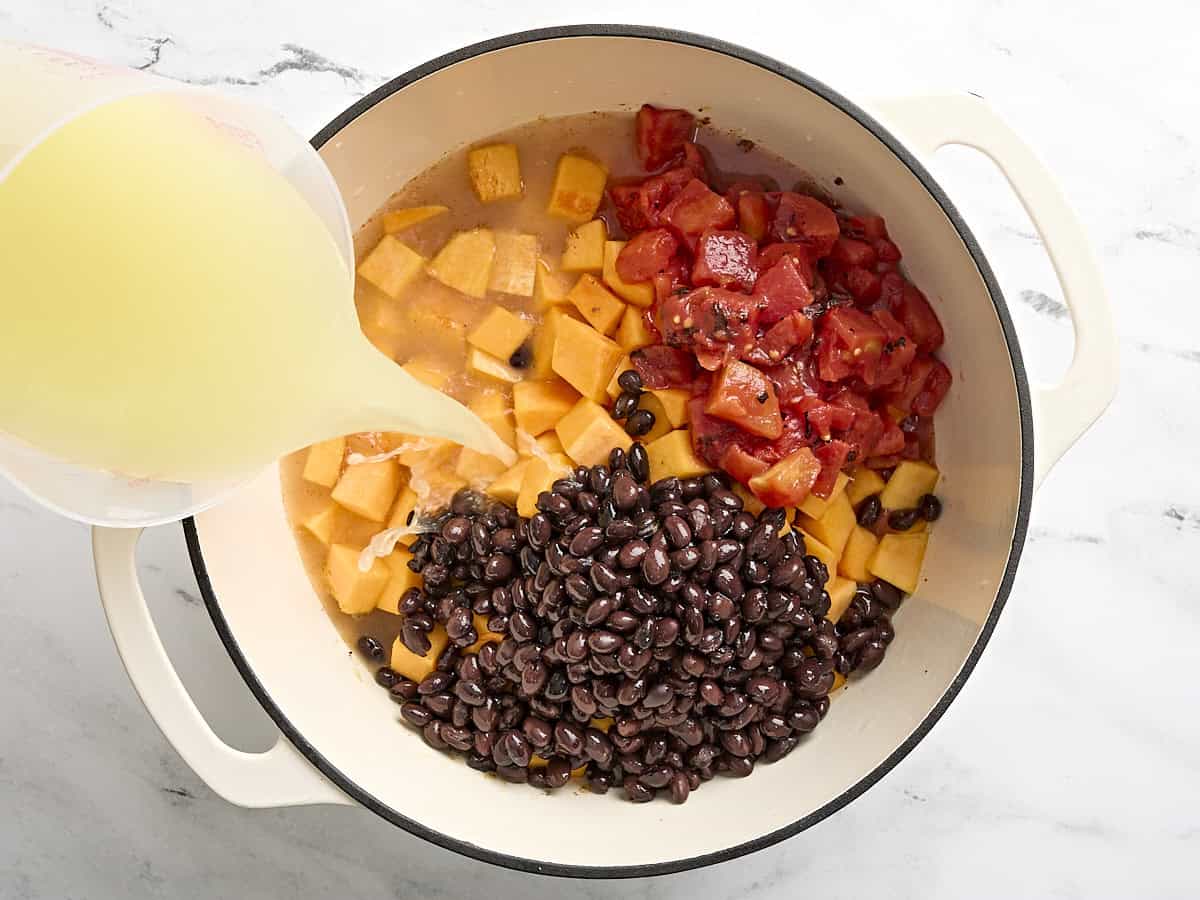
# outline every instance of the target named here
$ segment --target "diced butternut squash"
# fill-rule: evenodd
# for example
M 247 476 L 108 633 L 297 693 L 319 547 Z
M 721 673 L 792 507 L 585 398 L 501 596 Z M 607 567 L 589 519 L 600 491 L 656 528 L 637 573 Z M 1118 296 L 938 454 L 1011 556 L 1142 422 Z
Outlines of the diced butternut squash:
M 728 362 L 721 370 L 710 388 L 705 408 L 707 414 L 732 422 L 750 433 L 773 440 L 781 436 L 783 429 L 783 422 L 774 383 L 759 369 L 737 359 Z
M 552 362 L 554 349 L 557 339 L 559 325 L 563 319 L 570 318 L 580 322 L 581 318 L 575 307 L 565 304 L 552 306 L 546 309 L 541 325 L 536 329 L 533 340 L 533 360 L 530 369 L 530 378 L 546 379 L 555 377 Z
M 850 476 L 840 472 L 837 478 L 828 498 L 822 498 L 810 493 L 798 507 L 801 512 L 813 519 L 818 519 L 823 516 L 831 503 L 846 490 L 850 480 Z
M 856 581 L 832 574 L 826 585 L 826 590 L 830 597 L 831 605 L 826 617 L 835 624 L 851 603 L 857 588 Z
M 503 640 L 504 634 L 490 631 L 487 626 L 488 617 L 474 612 L 473 617 L 473 626 L 478 636 L 477 640 L 462 651 L 467 654 L 476 653 L 487 643 L 499 642 Z
M 565 454 L 565 449 L 560 439 L 555 431 L 547 431 L 536 439 L 537 445 L 545 452 L 551 454 Z
M 523 193 L 523 185 L 521 177 L 517 147 L 509 142 L 476 148 L 468 152 L 468 170 L 472 185 L 478 199 L 485 203 L 520 197 Z
M 517 428 L 535 437 L 551 429 L 575 404 L 579 397 L 578 392 L 564 381 L 558 379 L 550 381 L 530 381 L 517 383 L 513 388 L 514 408 Z
M 526 297 L 533 296 L 539 245 L 537 235 L 498 231 L 495 235 L 496 251 L 489 279 L 488 290 Z
M 629 283 L 622 280 L 616 270 L 616 257 L 627 242 L 621 241 L 607 241 L 604 249 L 603 270 L 603 281 L 609 288 L 624 300 L 638 307 L 650 307 L 654 300 L 654 288 L 652 282 Z
M 566 455 L 577 464 L 589 466 L 596 465 L 606 461 L 612 448 L 617 447 L 628 450 L 632 444 L 632 440 L 622 427 L 610 417 L 607 411 L 597 403 L 585 397 L 579 399 L 572 409 L 557 423 L 556 431 L 563 445 Z
M 689 390 L 682 388 L 669 388 L 667 389 L 651 389 L 650 393 L 654 394 L 660 401 L 669 420 L 674 428 L 682 428 L 688 424 L 687 406 L 691 398 Z
M 301 523 L 301 527 L 312 535 L 324 545 L 329 546 L 337 520 L 337 513 L 338 507 L 332 503 L 328 503 L 317 512 L 304 519 Z
M 867 567 L 871 574 L 910 594 L 916 590 L 927 545 L 928 533 L 895 533 L 885 535 L 880 539 L 879 544 L 869 561 Z
M 512 467 L 502 474 L 486 488 L 486 493 L 496 499 L 510 506 L 515 506 L 517 501 L 525 473 L 531 461 L 530 459 L 521 459 Z
M 376 603 L 376 608 L 395 615 L 399 615 L 399 604 L 401 599 L 410 588 L 423 586 L 423 580 L 421 576 L 409 569 L 407 563 L 414 557 L 407 548 L 398 547 L 383 560 L 388 569 L 390 576 Z
M 625 353 L 620 346 L 584 323 L 564 317 L 558 320 L 552 359 L 552 369 L 582 395 L 596 402 L 602 402 L 606 395 L 605 390 L 614 370 Z
M 868 529 L 855 525 L 844 547 L 838 567 L 839 574 L 856 582 L 867 582 L 872 579 L 867 564 L 877 547 L 879 539 Z
M 385 233 L 394 234 L 448 212 L 448 207 L 439 205 L 428 205 L 397 210 L 384 213 L 382 223 Z
M 415 515 L 418 498 L 414 490 L 406 485 L 400 492 L 386 524 L 386 528 L 402 528 L 412 524 Z M 400 539 L 400 544 L 409 545 L 415 540 L 416 535 L 406 535 Z
M 490 392 L 481 395 L 468 404 L 468 408 L 482 419 L 509 446 L 516 450 L 516 439 L 512 408 L 506 393 Z
M 431 645 L 430 650 L 423 656 L 416 655 L 405 646 L 402 639 L 398 637 L 393 644 L 390 657 L 390 667 L 405 678 L 418 683 L 434 671 L 439 658 L 449 643 L 448 635 L 442 625 L 437 625 L 427 635 Z
M 818 520 L 802 514 L 801 525 L 804 531 L 826 544 L 839 558 L 851 533 L 856 526 L 855 512 L 843 492 L 828 504 L 823 515 Z
M 860 502 L 868 497 L 881 492 L 885 486 L 885 482 L 878 472 L 864 466 L 859 466 L 854 471 L 852 479 L 846 490 L 847 496 L 853 506 L 857 507 Z
M 619 383 L 619 376 L 626 371 L 634 368 L 630 356 L 626 354 L 618 363 L 613 370 L 605 390 L 606 395 L 610 400 L 614 401 L 624 392 Z
M 420 274 L 425 263 L 425 258 L 391 235 L 385 235 L 376 246 L 363 260 L 358 266 L 358 274 L 385 294 L 394 299 Z
M 572 468 L 572 461 L 565 456 L 551 457 L 549 461 L 539 458 L 532 458 L 525 470 L 520 489 L 516 502 L 516 506 L 519 514 L 528 518 L 537 513 L 536 502 L 539 494 L 550 489 L 554 481 L 560 478 Z
M 397 330 L 409 338 L 406 343 L 427 348 L 439 358 L 458 356 L 465 352 L 464 346 L 467 327 L 463 322 L 449 317 L 434 309 L 422 304 L 402 301 L 398 304 L 391 304 L 402 309 L 402 319 Z
M 486 292 L 496 251 L 495 237 L 491 229 L 477 228 L 472 230 L 459 232 L 453 235 L 426 267 L 428 274 L 449 287 L 476 298 L 482 298 Z
M 510 366 L 503 360 L 483 351 L 476 347 L 472 347 L 467 356 L 467 371 L 471 374 L 505 384 L 514 384 L 522 380 L 523 376 L 522 372 Z
M 361 549 L 342 544 L 334 544 L 330 547 L 326 562 L 326 574 L 333 597 L 342 612 L 351 615 L 362 615 L 375 609 L 377 600 L 391 576 L 389 568 L 378 558 L 374 559 L 370 568 L 365 572 L 360 571 L 358 563 Z
M 396 461 L 389 459 L 376 462 L 370 462 L 347 466 L 331 493 L 332 499 L 339 505 L 364 518 L 374 522 L 382 522 L 391 508 L 399 487 L 399 473 Z
M 534 292 L 534 299 L 539 309 L 544 310 L 551 306 L 566 303 L 566 296 L 571 284 L 569 277 L 564 273 L 553 268 L 543 259 L 538 259 L 535 269 Z
M 662 404 L 654 394 L 644 390 L 639 401 L 638 409 L 650 412 L 654 417 L 654 424 L 650 431 L 638 438 L 642 443 L 649 443 L 665 435 L 672 430 L 672 424 Z
M 686 428 L 673 431 L 646 445 L 646 449 L 649 459 L 651 483 L 670 476 L 685 478 L 697 476 L 712 471 L 711 467 L 698 458 L 693 450 L 690 433 Z
M 437 390 L 442 390 L 450 379 L 451 374 L 448 368 L 442 361 L 423 357 L 418 357 L 404 363 L 402 367 L 408 374 L 427 385 Z
M 743 484 L 735 481 L 732 487 L 732 491 L 742 499 L 744 509 L 753 515 L 757 515 L 767 507 Z
M 831 577 L 836 576 L 838 561 L 838 555 L 816 537 L 806 532 L 801 528 L 801 532 L 804 538 L 806 550 L 806 555 L 811 555 L 816 557 L 824 563 Z
M 461 452 L 455 467 L 455 473 L 474 489 L 479 489 L 490 484 L 498 477 L 506 471 L 507 467 L 504 462 L 489 454 L 483 453 L 464 447 Z
M 614 338 L 628 352 L 656 343 L 657 339 L 651 332 L 645 320 L 645 311 L 637 306 L 627 305 L 624 310 Z
M 592 275 L 586 273 L 580 276 L 566 298 L 574 305 L 593 328 L 606 335 L 613 333 L 620 321 L 626 305 Z
M 431 472 L 451 464 L 453 456 L 459 446 L 442 438 L 421 438 L 408 438 L 404 441 L 408 446 L 396 456 L 399 463 L 412 469 Z
M 889 510 L 915 508 L 922 496 L 935 490 L 939 476 L 938 470 L 933 466 L 924 462 L 907 460 L 900 463 L 896 468 L 880 494 L 880 499 L 884 508 Z
M 311 446 L 308 451 L 302 473 L 304 480 L 327 487 L 332 487 L 340 476 L 346 445 L 344 437 L 337 437 Z
M 603 270 L 604 250 L 607 234 L 603 220 L 595 219 L 575 229 L 567 235 L 565 247 L 560 266 L 564 272 L 599 272 Z
M 507 360 L 531 334 L 533 327 L 530 323 L 504 308 L 497 305 L 492 307 L 482 320 L 467 334 L 467 343 L 503 360 Z
M 581 224 L 593 218 L 602 199 L 607 178 L 607 169 L 597 162 L 575 154 L 564 154 L 558 161 L 555 178 L 546 212 L 552 216 Z

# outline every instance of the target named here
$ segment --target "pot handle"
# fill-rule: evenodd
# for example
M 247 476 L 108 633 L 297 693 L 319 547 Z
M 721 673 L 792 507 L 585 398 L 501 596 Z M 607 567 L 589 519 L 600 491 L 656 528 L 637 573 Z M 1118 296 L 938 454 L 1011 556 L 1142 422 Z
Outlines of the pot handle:
M 94 563 L 103 608 L 119 654 L 136 691 L 160 730 L 194 772 L 217 794 L 237 806 L 256 808 L 319 804 L 354 804 L 325 778 L 281 735 L 270 749 L 261 753 L 244 752 L 226 744 L 210 727 L 191 698 L 166 653 L 145 600 L 136 571 L 135 552 L 141 529 L 93 527 L 92 537 Z
M 882 120 L 891 127 L 926 160 L 940 147 L 956 143 L 973 148 L 988 156 L 1001 171 L 1029 215 L 1047 251 L 1062 288 L 1074 329 L 1075 343 L 1072 361 L 1062 381 L 1054 386 L 1034 386 L 1035 464 L 1034 483 L 1036 488 L 1057 461 L 1101 415 L 1115 396 L 1118 373 L 1118 349 L 1111 311 L 1097 262 L 1081 223 L 1043 163 L 987 103 L 971 94 L 883 99 L 874 105 Z

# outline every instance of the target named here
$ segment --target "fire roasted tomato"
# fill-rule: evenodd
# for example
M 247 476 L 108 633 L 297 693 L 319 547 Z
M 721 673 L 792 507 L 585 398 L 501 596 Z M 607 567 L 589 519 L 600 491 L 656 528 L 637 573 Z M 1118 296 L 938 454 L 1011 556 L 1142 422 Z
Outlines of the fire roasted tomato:
M 828 311 L 820 320 L 820 349 L 818 355 L 818 372 L 824 381 L 839 381 L 854 375 L 861 377 L 868 385 L 874 381 L 886 338 L 883 330 L 872 318 L 857 310 L 849 307 L 840 307 Z
M 790 259 L 806 283 L 811 286 L 816 275 L 814 264 L 809 258 L 805 247 L 799 243 L 775 242 L 761 248 L 758 255 L 758 266 L 760 273 L 764 273 L 785 257 Z
M 806 247 L 810 259 L 815 260 L 825 256 L 830 252 L 839 234 L 840 228 L 836 215 L 828 206 L 814 198 L 792 192 L 786 191 L 779 194 L 779 202 L 771 227 L 771 235 L 780 241 L 800 243 Z
M 616 270 L 622 280 L 631 283 L 638 283 L 650 280 L 656 275 L 667 271 L 678 247 L 678 241 L 668 229 L 658 228 L 639 233 L 632 237 L 621 250 L 616 259 Z
M 883 217 L 875 215 L 850 216 L 846 221 L 843 230 L 846 234 L 854 238 L 871 242 L 877 239 L 887 239 L 886 223 Z
M 657 228 L 662 224 L 661 217 L 663 210 L 690 181 L 700 176 L 692 166 L 685 165 L 636 182 L 609 186 L 608 192 L 616 210 L 618 220 L 625 231 L 631 235 L 648 228 Z
M 660 169 L 683 153 L 685 142 L 689 141 L 695 129 L 695 117 L 684 109 L 658 108 L 645 103 L 636 115 L 635 126 L 636 151 L 643 168 L 650 171 Z
M 913 412 L 919 415 L 930 416 L 938 407 L 951 385 L 952 377 L 946 366 L 934 357 L 919 353 L 911 363 L 905 376 L 889 387 L 884 396 L 890 405 L 905 413 Z
M 714 287 L 703 287 L 686 294 L 667 297 L 657 306 L 657 326 L 666 343 L 673 347 L 690 348 L 704 368 L 714 371 L 725 362 L 751 350 L 755 342 L 758 312 L 756 300 L 750 296 Z
M 753 289 L 757 277 L 756 264 L 757 246 L 753 239 L 739 231 L 720 231 L 711 229 L 705 231 L 698 241 L 691 279 L 694 286 L 714 285 L 726 288 L 740 288 L 748 293 Z
M 756 242 L 761 242 L 768 234 L 771 213 L 767 199 L 763 191 L 743 191 L 738 195 L 735 205 L 737 212 L 738 228 Z
M 834 244 L 829 256 L 830 260 L 845 267 L 868 267 L 873 266 L 876 260 L 876 254 L 874 248 L 867 242 L 845 237 L 838 237 Z
M 792 257 L 784 255 L 758 278 L 754 285 L 753 295 L 760 300 L 759 322 L 763 325 L 770 325 L 783 319 L 792 313 L 803 310 L 814 301 L 809 285 L 797 267 Z
M 809 447 L 802 447 L 777 462 L 767 471 L 750 479 L 749 486 L 752 492 L 769 507 L 791 507 L 802 503 L 811 491 L 822 471 L 822 464 Z
M 751 440 L 750 436 L 734 425 L 704 412 L 707 401 L 705 394 L 693 395 L 688 405 L 688 422 L 692 437 L 693 447 L 698 457 L 713 466 L 721 466 L 721 462 L 730 447 L 737 446 L 746 451 L 745 444 Z
M 921 390 L 914 398 L 912 404 L 912 411 L 922 417 L 932 416 L 939 406 L 947 393 L 952 383 L 952 377 L 950 371 L 940 360 L 934 359 L 932 368 L 924 382 Z
M 872 313 L 872 317 L 884 332 L 885 342 L 879 366 L 872 381 L 865 381 L 868 386 L 877 387 L 891 384 L 902 377 L 917 354 L 916 343 L 910 340 L 899 322 L 887 310 L 879 309 Z
M 811 487 L 811 492 L 819 497 L 827 498 L 835 485 L 838 475 L 845 464 L 849 455 L 851 448 L 849 444 L 840 440 L 831 440 L 816 447 L 812 452 L 821 465 L 820 472 Z
M 692 387 L 695 370 L 694 360 L 690 354 L 682 350 L 660 344 L 656 344 L 633 351 L 630 355 L 631 362 L 641 378 L 645 387 L 653 389 Z
M 692 178 L 661 212 L 660 221 L 672 229 L 693 252 L 702 233 L 709 229 L 728 229 L 734 224 L 736 217 L 734 209 L 725 198 L 709 189 L 699 178 Z
M 881 427 L 881 433 L 870 453 L 865 455 L 873 456 L 890 455 L 900 453 L 905 447 L 905 434 L 889 416 L 885 415 L 880 417 Z
M 732 360 L 724 366 L 711 388 L 705 408 L 706 413 L 733 423 L 749 433 L 770 439 L 778 438 L 782 433 L 783 428 L 778 399 L 773 385 L 767 376 L 754 367 L 738 360 Z
M 759 356 L 749 360 L 753 362 L 759 362 L 760 355 L 765 365 L 776 365 L 794 350 L 808 342 L 813 334 L 813 322 L 803 312 L 793 312 L 770 327 L 763 335 L 756 349 L 760 351 Z
M 899 298 L 891 303 L 891 311 L 900 322 L 919 350 L 925 353 L 932 353 L 940 347 L 944 340 L 944 332 L 936 314 L 921 291 L 909 282 L 904 282 Z
M 738 481 L 747 485 L 751 479 L 767 471 L 771 467 L 768 463 L 754 456 L 736 444 L 730 444 L 721 455 L 718 466 Z
M 689 271 L 684 261 L 676 257 L 670 263 L 665 271 L 654 276 L 653 281 L 657 303 L 660 305 L 669 298 L 690 292 Z

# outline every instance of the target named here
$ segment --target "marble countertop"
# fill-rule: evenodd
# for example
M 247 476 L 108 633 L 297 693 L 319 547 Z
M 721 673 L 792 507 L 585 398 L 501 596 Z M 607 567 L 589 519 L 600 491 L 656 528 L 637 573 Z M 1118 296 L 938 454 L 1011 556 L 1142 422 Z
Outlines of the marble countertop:
M 1195 664 L 1200 661 L 1200 576 L 1189 567 L 1200 555 L 1200 480 L 1193 475 L 1200 434 L 1200 306 L 1195 295 L 1200 266 L 1200 120 L 1193 87 L 1200 82 L 1200 13 L 1182 4 L 1055 3 L 937 2 L 822 4 L 806 15 L 799 4 L 765 2 L 732 19 L 724 2 L 645 3 L 614 0 L 601 9 L 581 3 L 483 0 L 436 5 L 345 0 L 337 5 L 269 0 L 196 4 L 156 0 L 0 0 L 0 37 L 33 41 L 227 90 L 275 108 L 306 134 L 393 74 L 465 43 L 524 28 L 598 19 L 668 25 L 721 36 L 790 62 L 856 97 L 929 91 L 971 91 L 987 97 L 1045 159 L 1087 225 L 1111 292 L 1121 343 L 1121 388 L 1111 411 L 1066 457 L 1037 496 L 1030 537 L 1011 599 L 990 646 L 958 701 L 917 749 L 863 798 L 807 833 L 749 858 L 661 880 L 591 883 L 529 877 L 475 863 L 419 841 L 359 809 L 310 808 L 253 812 L 228 806 L 195 777 L 156 730 L 124 676 L 98 607 L 86 530 L 33 506 L 8 485 L 0 488 L 0 898 L 288 897 L 639 897 L 782 898 L 814 893 L 822 897 L 1192 897 L 1200 890 L 1200 725 Z M 1051 380 L 1070 357 L 1071 330 L 1055 279 L 1029 223 L 988 162 L 964 149 L 941 152 L 932 166 L 978 233 L 1012 306 L 1032 375 Z M 275 733 L 233 670 L 200 603 L 178 528 L 149 532 L 141 544 L 140 566 L 164 640 L 202 708 L 223 735 L 246 750 L 268 746 Z

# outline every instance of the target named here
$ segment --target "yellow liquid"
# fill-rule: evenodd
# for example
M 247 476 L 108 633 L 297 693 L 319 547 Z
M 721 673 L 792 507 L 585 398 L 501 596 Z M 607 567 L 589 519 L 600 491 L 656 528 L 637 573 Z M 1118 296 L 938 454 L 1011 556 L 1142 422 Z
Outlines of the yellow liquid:
M 488 453 L 511 454 L 490 429 L 464 407 L 412 378 L 371 346 L 360 331 L 352 300 L 353 282 L 329 233 L 301 196 L 255 151 L 230 140 L 211 123 L 168 96 L 150 95 L 107 104 L 69 123 L 33 150 L 0 185 L 0 431 L 66 461 L 138 477 L 184 481 L 235 476 L 253 471 L 292 450 L 335 435 L 373 429 L 443 436 Z

